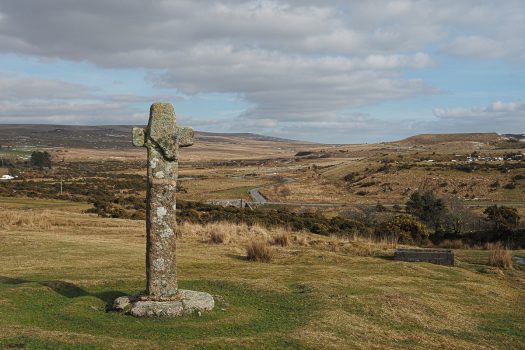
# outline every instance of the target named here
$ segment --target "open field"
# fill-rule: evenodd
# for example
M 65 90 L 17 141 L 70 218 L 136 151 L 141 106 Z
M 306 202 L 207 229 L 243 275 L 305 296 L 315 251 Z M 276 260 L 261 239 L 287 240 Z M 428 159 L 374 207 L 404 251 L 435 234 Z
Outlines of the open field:
M 31 153 L 34 149 L 26 148 L 28 147 L 24 147 L 22 148 L 4 148 L 0 149 L 0 158 L 16 158 L 27 159 L 30 157 Z
M 137 319 L 106 311 L 106 307 L 116 297 L 141 291 L 144 285 L 145 228 L 143 220 L 109 219 L 85 213 L 88 208 L 103 216 L 143 219 L 145 193 L 145 150 L 129 148 L 126 127 L 91 131 L 96 138 L 84 139 L 72 128 L 62 146 L 49 144 L 60 128 L 48 130 L 42 139 L 19 138 L 11 146 L 37 146 L 52 153 L 53 169 L 34 169 L 14 153 L 7 158 L 13 163 L 4 172 L 17 172 L 18 179 L 0 182 L 0 348 L 48 349 L 268 348 L 314 349 L 315 348 L 347 349 L 348 348 L 392 349 L 519 349 L 525 347 L 525 272 L 520 264 L 508 270 L 487 266 L 489 251 L 476 248 L 456 251 L 458 260 L 454 267 L 392 261 L 393 243 L 390 241 L 373 241 L 352 224 L 353 211 L 368 212 L 360 204 L 388 206 L 389 213 L 375 213 L 380 216 L 403 214 L 394 204 L 403 205 L 414 191 L 429 191 L 458 200 L 480 218 L 484 209 L 475 205 L 512 204 L 518 207 L 518 214 L 525 214 L 525 168 L 523 160 L 500 160 L 510 153 L 520 151 L 498 148 L 500 138 L 486 135 L 468 136 L 474 140 L 459 142 L 456 136 L 437 142 L 428 136 L 380 145 L 319 145 L 254 136 L 201 134 L 193 146 L 181 152 L 179 200 L 202 202 L 210 199 L 250 199 L 249 189 L 258 188 L 269 201 L 298 205 L 296 222 L 326 236 L 278 227 L 215 222 L 206 225 L 191 223 L 192 218 L 205 218 L 206 210 L 231 218 L 235 211 L 187 208 L 187 222 L 179 223 L 178 264 L 180 287 L 203 290 L 218 296 L 214 312 L 179 319 Z M 273 257 L 270 263 L 247 262 L 245 247 L 254 238 L 270 241 L 284 236 L 289 244 L 272 246 Z M 328 219 L 343 215 L 347 233 L 338 237 L 327 231 Z M 255 214 L 294 219 L 295 214 L 277 211 Z M 305 208 L 299 205 L 315 203 L 340 204 L 341 207 Z M 227 244 L 210 244 L 211 234 L 220 236 Z M 525 251 L 513 251 L 515 257 L 525 257 Z
M 503 270 L 486 266 L 487 251 L 458 251 L 459 262 L 453 267 L 391 261 L 391 246 L 362 240 L 344 240 L 303 233 L 288 233 L 291 244 L 285 247 L 273 246 L 274 257 L 271 263 L 246 262 L 244 247 L 253 236 L 269 238 L 277 232 L 229 224 L 206 226 L 181 224 L 178 249 L 179 278 L 181 287 L 203 290 L 219 296 L 217 309 L 210 313 L 178 319 L 137 319 L 105 311 L 106 306 L 115 297 L 140 291 L 144 285 L 144 224 L 140 221 L 105 219 L 81 213 L 78 207 L 64 212 L 62 203 L 34 202 L 36 209 L 26 209 L 3 200 L 0 205 L 5 216 L 33 214 L 34 221 L 22 223 L 5 219 L 0 227 L 0 291 L 0 346 L 4 348 L 48 349 L 93 349 L 230 348 L 287 348 L 454 349 L 517 349 L 525 347 L 525 274 L 521 269 Z M 227 231 L 231 238 L 228 244 L 208 244 L 209 233 L 217 230 Z
M 513 154 L 519 154 L 521 142 L 515 142 L 516 149 L 499 149 L 499 145 L 507 139 L 493 134 L 420 135 L 397 142 L 365 145 L 324 145 L 273 139 L 255 135 L 235 135 L 197 133 L 195 145 L 181 151 L 180 166 L 181 181 L 188 191 L 181 193 L 181 199 L 202 201 L 230 197 L 248 199 L 249 188 L 262 187 L 261 192 L 270 202 L 304 203 L 377 204 L 404 204 L 411 193 L 420 190 L 433 192 L 439 195 L 458 198 L 473 205 L 477 203 L 525 203 L 525 164 L 523 160 L 506 158 Z M 35 131 L 26 126 L 8 126 L 3 132 L 9 147 L 21 149 L 38 146 L 52 154 L 55 166 L 51 171 L 29 172 L 21 168 L 21 174 L 28 178 L 38 180 L 42 185 L 53 186 L 62 178 L 69 179 L 65 185 L 66 194 L 72 186 L 81 186 L 88 179 L 118 180 L 124 175 L 138 175 L 145 181 L 145 150 L 131 147 L 128 137 L 129 127 L 115 127 L 92 130 L 81 127 L 48 127 L 40 131 Z M 19 129 L 27 131 L 11 140 Z M 9 168 L 2 168 L 1 172 L 5 174 Z
M 86 203 L 81 203 L 68 201 L 54 200 L 48 200 L 40 199 L 36 201 L 30 198 L 0 197 L 0 208 L 32 209 L 44 209 L 61 210 L 65 210 L 69 211 L 74 210 L 82 211 L 90 207 L 90 205 Z

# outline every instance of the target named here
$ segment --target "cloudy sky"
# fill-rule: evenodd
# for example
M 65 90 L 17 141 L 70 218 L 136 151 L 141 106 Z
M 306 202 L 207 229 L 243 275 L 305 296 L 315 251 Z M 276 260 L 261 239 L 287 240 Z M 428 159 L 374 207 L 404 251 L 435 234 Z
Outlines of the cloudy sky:
M 179 0 L 153 1 L 131 0 L 0 0 L 0 123 L 105 124 L 145 124 L 150 103 L 157 100 L 173 102 L 180 123 L 205 131 L 228 132 L 251 132 L 283 137 L 331 143 L 354 143 L 392 140 L 423 132 L 478 132 L 525 133 L 525 0 L 411 0 L 379 1 L 323 0 L 229 1 Z

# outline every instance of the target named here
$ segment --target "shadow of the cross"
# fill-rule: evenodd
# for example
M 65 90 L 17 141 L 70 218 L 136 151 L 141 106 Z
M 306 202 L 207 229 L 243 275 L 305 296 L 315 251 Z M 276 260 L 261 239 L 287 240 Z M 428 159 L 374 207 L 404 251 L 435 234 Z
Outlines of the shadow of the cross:
M 95 297 L 106 303 L 106 308 L 110 308 L 115 299 L 126 294 L 120 291 L 116 291 L 90 292 L 72 283 L 64 281 L 58 280 L 35 281 L 17 278 L 13 278 L 4 276 L 0 276 L 0 284 L 13 285 L 28 283 L 37 283 L 48 288 L 61 295 L 68 298 L 74 298 L 86 296 L 90 296 Z

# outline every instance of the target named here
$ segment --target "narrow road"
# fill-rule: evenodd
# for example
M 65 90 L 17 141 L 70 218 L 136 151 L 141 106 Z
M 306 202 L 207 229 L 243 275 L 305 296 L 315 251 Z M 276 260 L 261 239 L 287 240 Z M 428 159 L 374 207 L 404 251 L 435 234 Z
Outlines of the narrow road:
M 249 192 L 250 195 L 256 204 L 280 204 L 282 203 L 278 203 L 268 202 L 267 200 L 260 192 L 260 191 L 263 187 L 267 187 L 276 185 L 278 183 L 272 183 L 263 186 L 251 189 Z M 283 183 L 286 184 L 286 183 L 290 183 L 296 181 L 296 179 L 290 178 L 285 178 Z
M 261 187 L 258 188 L 254 188 L 249 191 L 250 196 L 252 197 L 255 203 L 260 204 L 266 204 L 268 203 L 266 199 L 260 192 Z

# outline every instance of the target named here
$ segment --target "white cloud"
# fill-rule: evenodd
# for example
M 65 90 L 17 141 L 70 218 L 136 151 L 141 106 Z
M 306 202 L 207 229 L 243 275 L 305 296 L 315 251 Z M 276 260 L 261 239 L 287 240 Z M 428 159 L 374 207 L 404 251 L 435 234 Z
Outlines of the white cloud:
M 488 132 L 511 133 L 523 133 L 525 124 L 525 103 L 520 101 L 508 102 L 496 101 L 485 107 L 466 107 L 444 108 L 435 108 L 433 112 L 436 119 L 431 121 L 412 123 L 417 130 L 436 133 L 445 132 Z
M 504 57 L 508 55 L 510 50 L 506 42 L 485 37 L 477 36 L 462 36 L 455 39 L 448 45 L 444 49 L 444 51 L 458 55 L 469 56 L 491 57 L 492 58 Z
M 92 90 L 85 86 L 56 80 L 32 78 L 22 78 L 11 75 L 0 75 L 0 100 L 13 99 L 17 99 L 21 98 L 26 99 L 34 98 L 43 99 L 69 99 L 83 97 Z
M 280 123 L 303 123 L 334 122 L 349 127 L 355 127 L 355 123 L 343 123 L 348 117 L 343 111 L 353 107 L 435 93 L 437 89 L 416 78 L 408 79 L 406 73 L 434 65 L 430 52 L 437 51 L 455 55 L 483 58 L 494 58 L 525 62 L 525 2 L 521 0 L 491 1 L 424 0 L 360 1 L 327 0 L 322 2 L 309 0 L 243 1 L 226 0 L 218 1 L 187 0 L 146 2 L 141 0 L 72 1 L 68 0 L 38 1 L 20 0 L 16 1 L 0 0 L 0 51 L 43 57 L 87 62 L 109 68 L 142 68 L 150 70 L 149 81 L 160 87 L 172 89 L 182 94 L 217 93 L 236 94 L 253 106 L 239 115 L 242 120 L 269 125 L 276 129 Z M 78 86 L 54 86 L 52 82 L 39 81 L 49 85 L 47 96 L 41 95 L 38 102 L 25 100 L 4 102 L 3 115 L 25 104 L 33 109 L 28 115 L 46 114 L 55 109 L 57 117 L 69 108 L 71 116 L 77 113 L 86 121 L 89 109 L 100 103 L 113 103 L 133 111 L 132 101 L 115 101 L 116 97 L 100 98 Z M 30 91 L 44 88 L 26 80 Z M 91 96 L 80 101 L 73 101 L 76 93 Z
M 39 123 L 72 124 L 112 124 L 144 123 L 144 111 L 142 105 L 155 100 L 176 100 L 180 98 L 175 95 L 167 96 L 144 96 L 115 94 L 111 95 L 98 94 L 96 90 L 83 85 L 56 80 L 21 77 L 12 75 L 0 75 L 0 123 Z
M 490 120 L 496 122 L 503 120 L 512 120 L 517 119 L 525 124 L 525 103 L 521 102 L 508 102 L 496 101 L 485 107 L 470 107 L 466 108 L 462 107 L 445 109 L 443 108 L 437 108 L 433 110 L 435 116 L 440 119 L 456 119 L 465 120 L 470 119 L 477 122 Z

